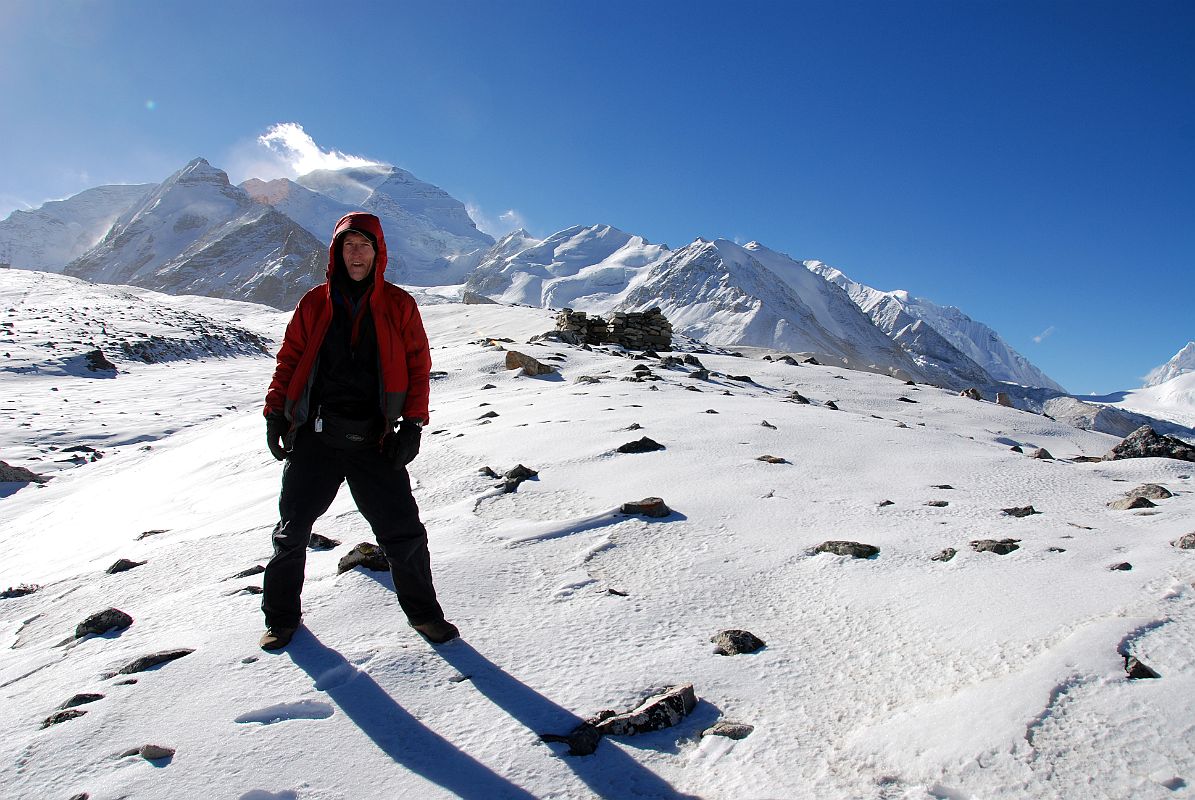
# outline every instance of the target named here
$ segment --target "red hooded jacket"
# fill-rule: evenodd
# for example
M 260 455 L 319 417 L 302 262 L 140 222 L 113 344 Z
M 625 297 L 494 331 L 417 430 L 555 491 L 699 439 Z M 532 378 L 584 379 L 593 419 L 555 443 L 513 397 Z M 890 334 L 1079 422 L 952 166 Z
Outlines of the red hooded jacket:
M 292 432 L 305 423 L 309 416 L 309 399 L 316 360 L 333 316 L 332 277 L 338 263 L 337 252 L 342 235 L 350 229 L 370 232 L 377 243 L 373 267 L 374 285 L 368 299 L 376 333 L 379 358 L 380 382 L 379 412 L 390 422 L 402 418 L 428 420 L 429 378 L 431 359 L 428 341 L 415 300 L 405 290 L 383 280 L 387 261 L 387 250 L 380 221 L 376 216 L 363 212 L 353 212 L 342 217 L 336 226 L 330 247 L 325 283 L 312 289 L 301 298 L 289 323 L 276 358 L 276 367 L 266 396 L 264 413 L 282 412 L 291 423 Z

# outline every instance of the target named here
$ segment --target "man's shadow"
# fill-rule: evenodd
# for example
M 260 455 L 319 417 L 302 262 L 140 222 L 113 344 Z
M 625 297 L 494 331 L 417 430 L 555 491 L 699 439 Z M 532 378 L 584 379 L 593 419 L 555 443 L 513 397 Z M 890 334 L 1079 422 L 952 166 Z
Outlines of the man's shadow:
M 323 691 L 379 748 L 400 765 L 467 800 L 510 798 L 535 800 L 533 795 L 490 769 L 430 729 L 395 702 L 367 673 L 360 671 L 335 650 L 326 646 L 305 628 L 300 628 L 287 651 L 294 663 L 311 676 L 317 690 Z M 459 639 L 436 648 L 436 653 L 470 680 L 479 692 L 534 733 L 567 733 L 584 720 L 531 689 L 488 660 L 465 641 Z M 598 798 L 629 797 L 657 800 L 698 800 L 675 790 L 671 785 L 610 743 L 603 743 L 592 757 L 559 756 Z

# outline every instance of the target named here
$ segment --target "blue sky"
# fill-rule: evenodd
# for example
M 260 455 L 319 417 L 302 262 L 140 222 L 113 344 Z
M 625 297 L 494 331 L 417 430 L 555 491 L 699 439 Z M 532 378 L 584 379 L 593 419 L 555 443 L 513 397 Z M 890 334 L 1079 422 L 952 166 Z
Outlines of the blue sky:
M 467 202 L 491 232 L 514 220 L 541 236 L 575 224 L 606 223 L 677 248 L 699 237 L 758 241 L 798 258 L 817 258 L 876 288 L 908 290 L 984 321 L 1073 393 L 1131 389 L 1195 335 L 1195 5 L 1191 2 L 985 2 L 977 0 L 790 2 L 400 2 L 371 4 L 0 0 L 0 215 L 104 183 L 160 181 L 197 155 L 238 179 L 286 167 L 257 138 L 279 123 L 299 123 L 319 148 L 396 164 Z

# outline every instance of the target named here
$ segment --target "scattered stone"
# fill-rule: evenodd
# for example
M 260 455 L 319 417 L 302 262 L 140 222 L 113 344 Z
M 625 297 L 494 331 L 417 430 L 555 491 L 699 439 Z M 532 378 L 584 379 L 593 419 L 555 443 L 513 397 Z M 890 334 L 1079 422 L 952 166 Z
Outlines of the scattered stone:
M 76 707 L 82 705 L 92 703 L 104 698 L 104 694 L 94 693 L 78 693 L 73 696 L 62 704 L 59 709 L 64 710 Z
M 720 413 L 713 409 L 708 409 L 703 413 L 710 414 L 717 414 Z
M 825 408 L 832 410 L 839 410 L 839 409 L 835 402 L 831 400 L 832 401 L 827 401 L 823 404 Z
M 997 392 L 996 397 L 996 403 L 999 405 L 1010 408 L 1014 407 L 1009 395 L 1005 392 Z
M 791 463 L 781 457 L 765 454 L 756 458 L 756 460 L 772 464 L 784 464 Z
M 947 562 L 953 559 L 958 552 L 955 548 L 948 547 L 931 557 L 931 561 Z
M 777 429 L 775 425 L 773 425 L 766 420 L 761 421 L 761 426 L 766 428 L 775 430 Z
M 541 733 L 539 737 L 542 742 L 562 742 L 568 745 L 568 755 L 573 756 L 587 756 L 593 754 L 602 738 L 602 734 L 588 722 L 583 722 L 564 736 L 554 733 Z
M 233 580 L 246 578 L 265 572 L 265 567 L 259 564 L 239 572 L 224 580 Z
M 90 800 L 90 796 L 88 792 L 83 792 L 72 796 L 71 798 L 68 798 L 68 800 Z
M 668 517 L 672 512 L 661 497 L 649 497 L 639 501 L 623 503 L 620 508 L 620 513 L 631 515 L 639 515 L 656 518 Z
M 5 462 L 0 461 L 0 482 L 46 483 L 52 476 L 44 476 L 33 472 L 23 467 L 11 466 Z
M 1005 555 L 1019 549 L 1019 539 L 1005 539 L 999 540 L 986 539 L 982 540 L 974 540 L 969 543 L 973 550 L 977 552 L 990 552 L 1000 555 Z
M 518 464 L 502 476 L 504 482 L 500 485 L 503 489 L 505 493 L 513 493 L 523 481 L 538 476 L 538 472 L 521 464 Z
M 492 410 L 479 416 L 477 419 L 482 420 L 495 418 L 499 416 L 498 412 Z
M 1041 513 L 1035 509 L 1032 505 L 1021 507 L 1017 507 L 1005 508 L 1001 510 L 1004 515 L 1020 518 Z
M 945 507 L 949 506 L 949 501 L 943 500 L 929 500 L 922 504 L 930 507 Z
M 689 373 L 688 377 L 700 380 L 708 380 L 710 376 L 709 371 L 703 368 L 702 369 L 698 369 Z
M 1158 434 L 1148 425 L 1142 425 L 1104 456 L 1102 460 L 1116 460 L 1132 458 L 1159 457 L 1190 461 L 1195 461 L 1195 447 L 1176 438 Z
M 1053 460 L 1053 456 L 1044 448 L 1038 448 L 1029 453 L 1030 458 L 1046 460 Z
M 263 587 L 254 585 L 248 585 L 230 594 L 240 595 L 238 594 L 261 595 L 264 591 Z
M 897 398 L 897 401 L 900 402 L 915 404 L 919 402 L 918 401 L 911 399 L 907 397 L 902 396 Z
M 799 366 L 797 359 L 790 355 L 785 355 L 775 360 L 792 366 Z
M 499 304 L 498 301 L 481 294 L 466 290 L 462 295 L 462 302 L 465 304 Z
M 683 387 L 686 390 L 694 392 L 702 392 L 699 388 L 693 385 L 687 385 Z
M 709 641 L 715 645 L 714 654 L 729 656 L 754 652 L 766 646 L 765 642 L 748 631 L 739 629 L 728 629 L 715 634 Z
M 1108 570 L 1113 571 L 1129 571 L 1133 568 L 1130 562 L 1120 562 L 1109 566 Z
M 743 375 L 727 375 L 726 378 L 737 382 L 754 383 L 754 381 L 749 376 Z
M 1115 500 L 1107 504 L 1109 508 L 1116 510 L 1129 510 L 1143 508 L 1153 508 L 1157 505 L 1145 497 L 1135 496 L 1131 496 Z
M 800 394 L 798 391 L 794 391 L 789 394 L 787 399 L 799 404 L 808 404 L 810 403 L 809 399 Z
M 501 477 L 498 473 L 488 466 L 480 468 L 479 473 L 491 478 L 497 479 Z
M 1065 548 L 1054 546 L 1047 548 L 1047 552 L 1062 553 L 1066 552 Z
M 1195 550 L 1195 531 L 1184 535 L 1171 542 L 1172 545 L 1180 549 L 1189 550 Z
M 139 562 L 121 558 L 106 570 L 106 574 L 118 574 L 143 565 L 148 562 L 144 561 Z
M 960 396 L 967 397 L 976 401 L 983 400 L 982 395 L 978 389 L 974 387 L 971 387 L 961 392 L 960 391 Z
M 505 363 L 506 369 L 517 369 L 522 368 L 524 374 L 534 376 L 554 373 L 558 370 L 554 366 L 547 365 L 528 355 L 512 350 L 506 351 Z
M 143 532 L 135 538 L 139 541 L 154 536 L 169 532 L 169 529 L 155 529 L 149 530 Z
M 28 595 L 37 591 L 41 586 L 33 584 L 22 584 L 17 586 L 8 588 L 0 592 L 0 599 L 12 599 Z
M 481 390 L 489 390 L 497 388 L 496 385 L 487 383 L 481 387 Z
M 116 674 L 132 674 L 142 672 L 164 663 L 179 659 L 193 653 L 194 649 L 183 648 L 163 651 L 141 657 L 122 667 Z
M 694 366 L 700 369 L 704 369 L 704 366 L 696 356 L 692 354 L 686 354 L 683 358 L 683 363 L 687 365 Z
M 308 547 L 313 550 L 329 550 L 340 546 L 341 541 L 330 538 L 321 534 L 312 533 L 308 543 Z
M 692 683 L 681 686 L 673 687 L 659 694 L 648 698 L 633 710 L 622 714 L 600 715 L 601 719 L 591 723 L 601 735 L 630 736 L 660 730 L 676 724 L 695 708 L 697 701 Z
M 886 499 L 879 502 L 878 507 L 884 507 L 894 505 L 894 501 L 888 500 Z
M 1010 447 L 1010 451 L 1018 453 L 1023 453 L 1023 449 L 1018 445 L 1014 445 Z
M 949 484 L 940 484 L 938 485 L 931 485 L 930 489 L 931 488 L 942 490 L 954 490 L 955 487 Z
M 1070 460 L 1075 463 L 1097 463 L 1102 461 L 1102 458 L 1082 455 L 1078 455 L 1071 458 Z
M 818 366 L 821 363 L 815 358 L 811 356 L 807 358 L 801 363 L 808 365 Z
M 1162 486 L 1157 484 L 1143 484 L 1126 493 L 1126 496 L 1130 498 L 1137 497 L 1142 497 L 1152 500 L 1173 498 L 1173 494 L 1169 490 Z
M 710 736 L 721 736 L 735 740 L 741 740 L 745 738 L 753 732 L 754 726 L 744 723 L 725 721 L 719 721 L 712 726 L 701 733 L 701 737 Z
M 586 375 L 582 375 L 575 378 L 574 382 L 582 384 L 596 384 L 600 383 L 600 377 Z
M 1160 674 L 1133 656 L 1125 655 L 1125 670 L 1129 680 L 1150 679 L 1157 679 L 1161 677 Z
M 169 758 L 176 754 L 176 750 L 169 747 L 153 744 L 146 744 L 134 752 L 138 754 L 145 759 L 151 761 Z
M 813 553 L 827 553 L 861 559 L 869 559 L 879 554 L 879 548 L 872 545 L 850 541 L 828 540 L 814 547 Z
M 80 717 L 87 713 L 88 710 L 72 708 L 69 709 L 57 711 L 45 719 L 42 723 L 41 728 L 44 729 L 57 724 L 76 718 Z
M 360 565 L 368 570 L 384 572 L 389 571 L 389 563 L 382 549 L 376 544 L 368 542 L 362 542 L 355 546 L 344 556 L 339 560 L 337 570 L 338 574 L 342 574 Z
M 663 445 L 647 437 L 644 437 L 638 440 L 621 445 L 617 448 L 617 452 L 624 453 L 645 453 L 666 449 Z
M 89 634 L 96 635 L 101 635 L 110 631 L 127 629 L 133 622 L 133 618 L 125 612 L 115 608 L 109 608 L 93 614 L 77 625 L 74 638 L 79 639 Z

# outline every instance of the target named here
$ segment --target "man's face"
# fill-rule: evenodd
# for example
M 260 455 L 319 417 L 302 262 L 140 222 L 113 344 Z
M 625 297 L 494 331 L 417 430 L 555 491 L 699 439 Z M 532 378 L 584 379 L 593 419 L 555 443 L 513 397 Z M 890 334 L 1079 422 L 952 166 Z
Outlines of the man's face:
M 372 271 L 375 255 L 373 244 L 367 237 L 354 231 L 350 231 L 342 238 L 342 257 L 350 278 L 354 281 L 360 281 L 367 277 Z

